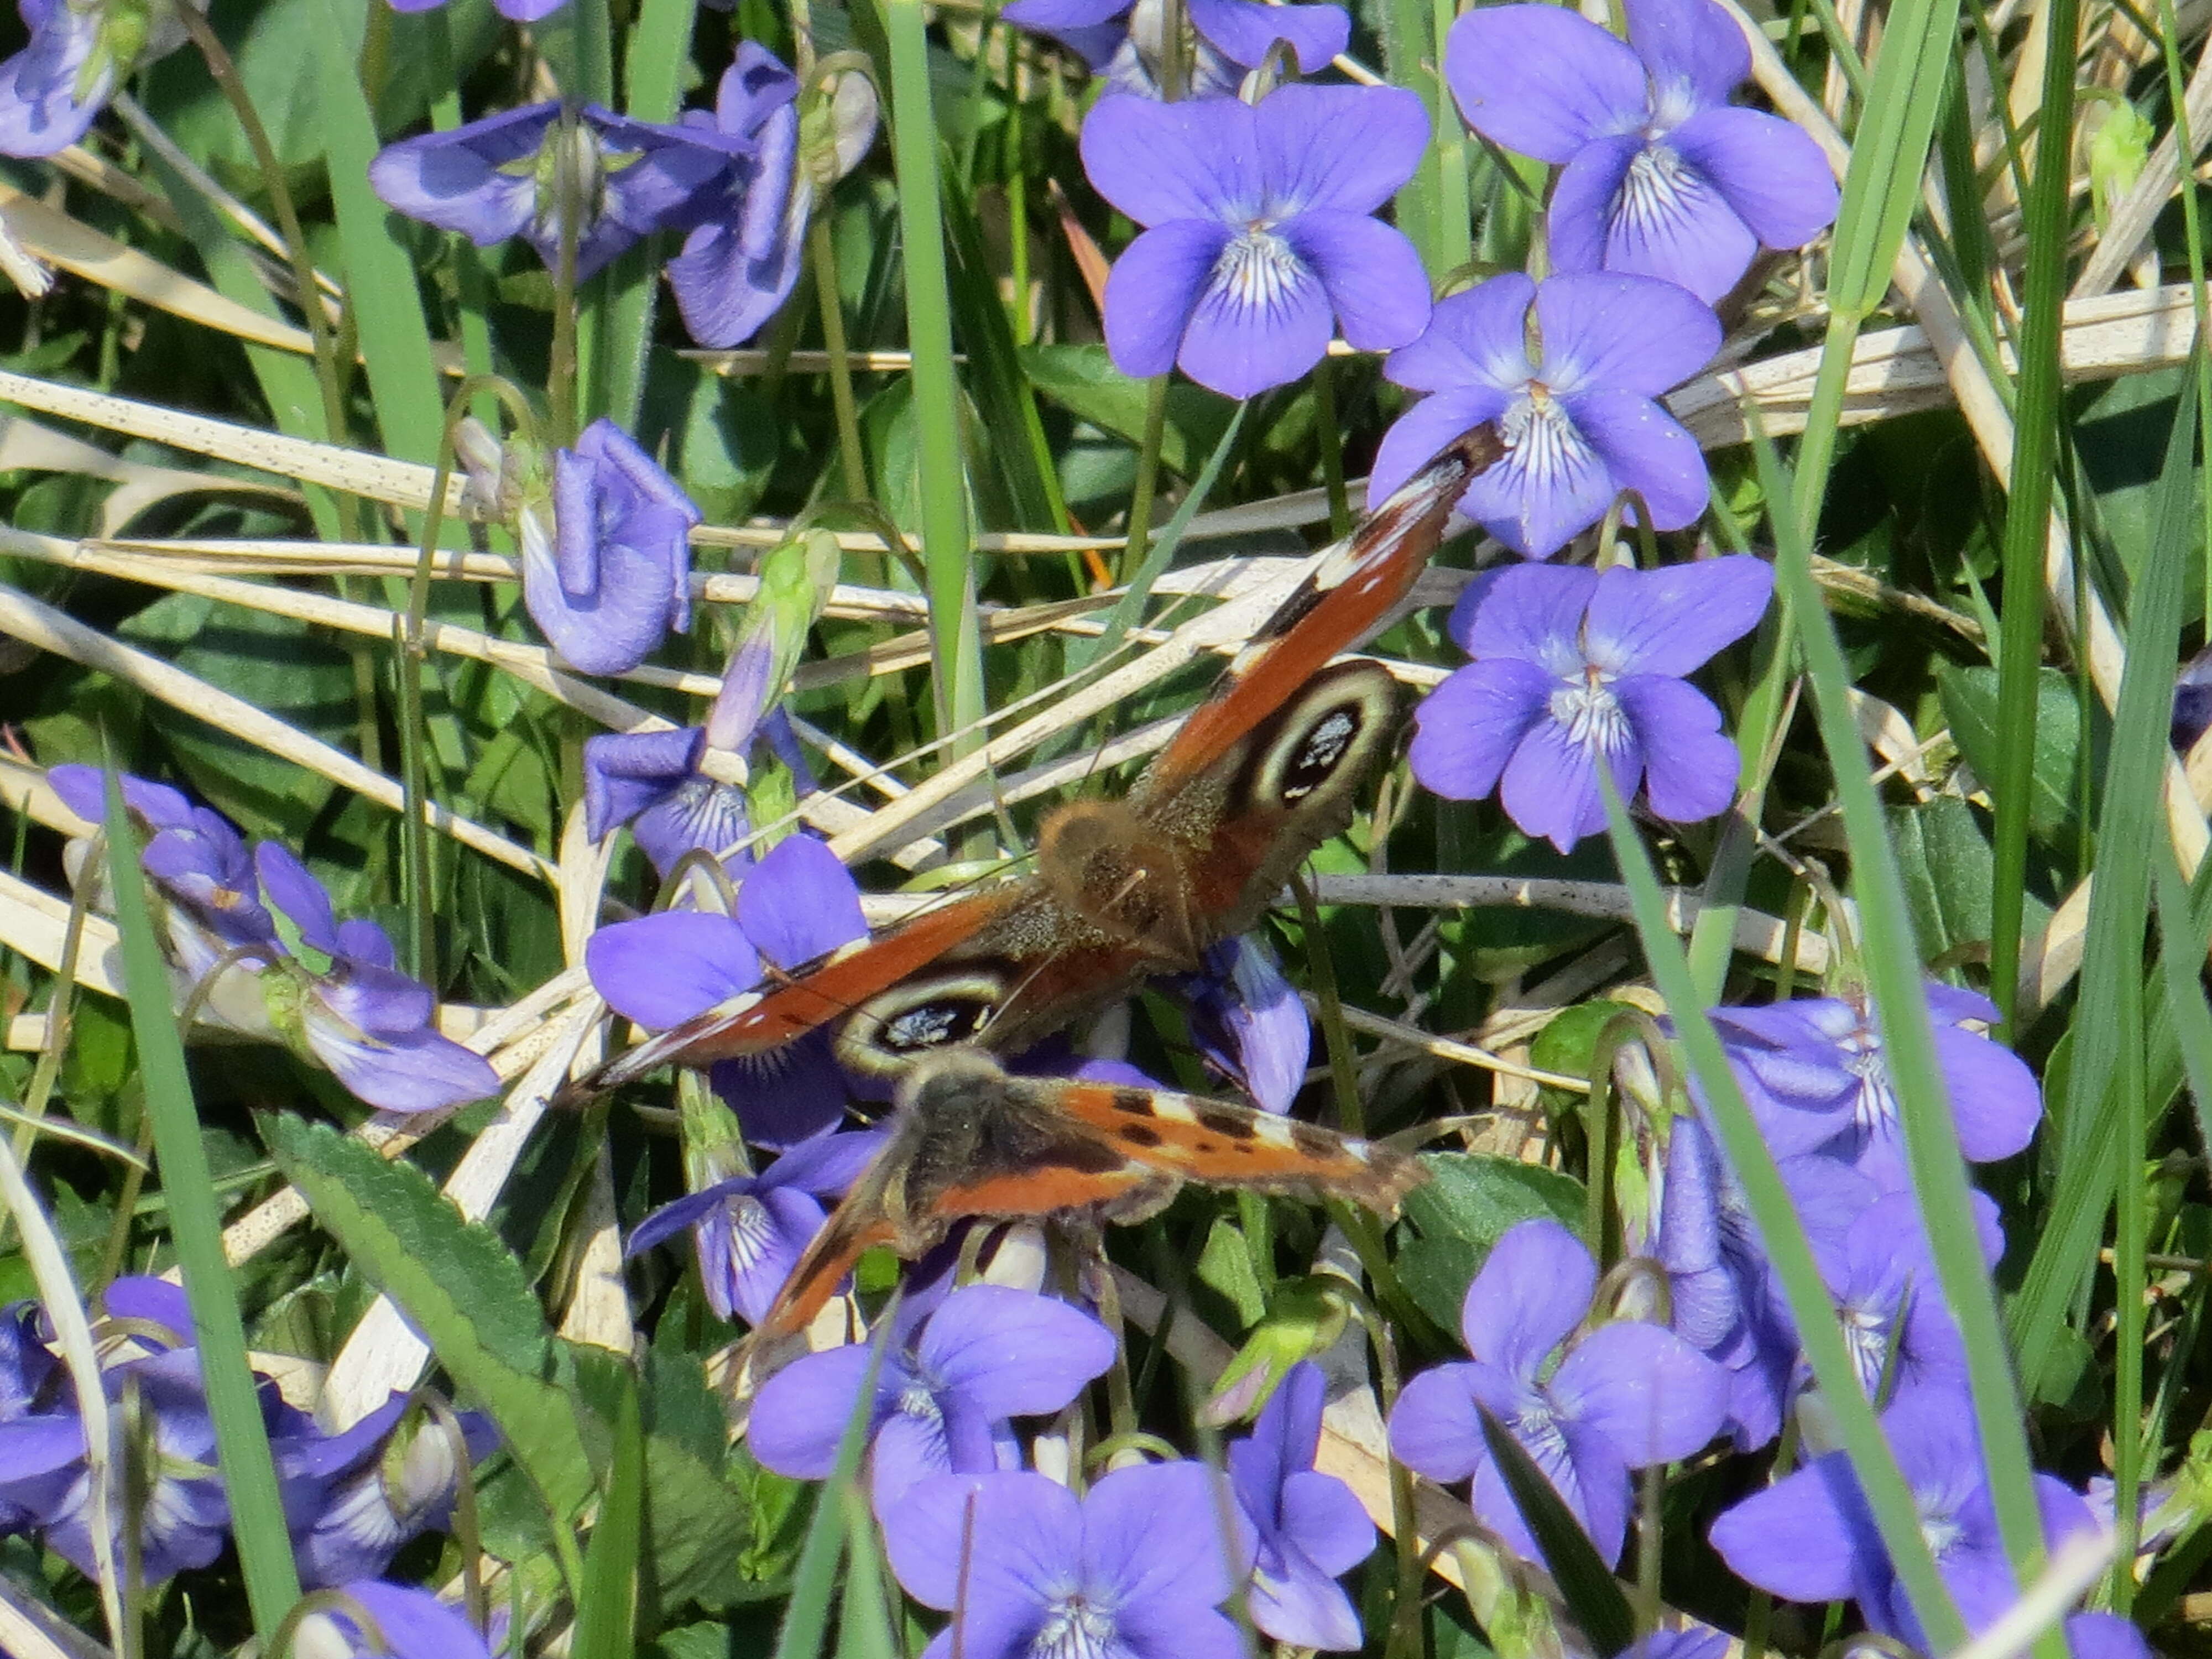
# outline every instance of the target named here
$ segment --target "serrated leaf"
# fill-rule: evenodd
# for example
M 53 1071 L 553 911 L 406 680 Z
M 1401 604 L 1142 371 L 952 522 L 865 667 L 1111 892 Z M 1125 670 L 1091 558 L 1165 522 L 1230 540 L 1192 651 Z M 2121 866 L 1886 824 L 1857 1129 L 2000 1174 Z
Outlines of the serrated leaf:
M 404 1161 L 386 1161 L 369 1148 L 324 1126 L 282 1114 L 262 1120 L 263 1135 L 271 1157 L 365 1278 L 399 1305 L 466 1397 L 493 1416 L 508 1450 L 556 1516 L 564 1521 L 576 1515 L 594 1491 L 592 1468 L 574 1403 L 554 1379 L 556 1352 L 521 1266 L 489 1231 L 463 1218 L 421 1171 Z

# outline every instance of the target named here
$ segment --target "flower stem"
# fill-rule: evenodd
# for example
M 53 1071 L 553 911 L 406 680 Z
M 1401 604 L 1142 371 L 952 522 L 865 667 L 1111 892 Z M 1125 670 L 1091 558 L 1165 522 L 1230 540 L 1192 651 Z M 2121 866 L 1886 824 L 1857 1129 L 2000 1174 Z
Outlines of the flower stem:
M 808 258 L 813 271 L 824 348 L 830 360 L 830 381 L 839 443 L 842 480 L 847 498 L 858 502 L 870 499 L 838 280 L 834 243 L 824 214 L 817 210 L 808 228 Z
M 559 205 L 560 234 L 555 272 L 554 326 L 547 384 L 550 436 L 556 446 L 572 445 L 579 430 L 577 400 L 578 343 L 575 306 L 577 248 L 581 191 L 574 161 L 577 121 L 576 110 L 565 107 L 556 129 L 555 142 L 558 147 L 554 185 Z
M 1145 427 L 1138 456 L 1121 578 L 1124 584 L 1133 580 L 1146 556 L 1157 491 L 1160 448 L 1164 441 L 1169 374 L 1156 375 L 1149 384 Z
M 1351 535 L 1352 517 L 1346 490 L 1343 457 L 1341 425 L 1335 394 L 1335 375 L 1333 360 L 1325 354 L 1313 371 L 1322 468 L 1328 500 L 1331 538 L 1340 540 Z

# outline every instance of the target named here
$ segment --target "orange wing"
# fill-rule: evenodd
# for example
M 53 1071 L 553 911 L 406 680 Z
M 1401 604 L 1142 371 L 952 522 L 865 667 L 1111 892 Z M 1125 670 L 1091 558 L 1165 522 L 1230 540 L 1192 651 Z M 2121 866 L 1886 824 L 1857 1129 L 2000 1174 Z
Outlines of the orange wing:
M 1331 659 L 1358 642 L 1406 596 L 1436 550 L 1449 515 L 1469 485 L 1504 456 L 1504 442 L 1494 425 L 1486 424 L 1464 434 L 1437 455 L 1361 524 L 1335 557 L 1326 560 L 1255 636 L 1259 653 L 1237 664 L 1224 686 L 1191 715 L 1148 770 L 1146 781 L 1165 791 L 1204 770 L 1284 703 Z

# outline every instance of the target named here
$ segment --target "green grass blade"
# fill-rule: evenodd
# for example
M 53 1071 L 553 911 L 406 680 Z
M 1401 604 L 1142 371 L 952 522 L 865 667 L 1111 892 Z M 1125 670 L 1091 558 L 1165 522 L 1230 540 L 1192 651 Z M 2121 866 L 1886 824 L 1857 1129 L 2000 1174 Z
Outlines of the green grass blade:
M 2182 1056 L 2202 1149 L 2212 1149 L 2212 1006 L 2208 1006 L 2198 969 L 2205 957 L 2206 939 L 2193 916 L 2188 894 L 2176 870 L 2162 859 L 2156 863 L 2156 897 L 2162 938 L 2160 962 L 2170 1024 Z
M 2168 757 L 2168 720 L 2184 593 L 2185 567 L 2194 529 L 2196 401 L 2179 398 L 2159 485 L 2150 544 L 2142 550 L 2130 610 L 2126 661 L 2105 775 L 2097 836 L 2098 860 L 2071 1036 L 2063 1119 L 2057 1124 L 2058 1190 L 2011 1313 L 2022 1379 L 2033 1393 L 2054 1354 L 2068 1309 L 2094 1263 L 2103 1218 L 2112 1195 L 2118 1125 L 2100 1110 L 2118 1060 L 2118 981 L 2121 974 L 2140 974 L 2152 862 L 2171 859 L 2164 830 L 2161 785 Z
M 1959 0 L 1902 0 L 1887 15 L 1852 150 L 1834 235 L 1827 292 L 1832 312 L 1856 319 L 1870 315 L 1887 291 L 1891 270 L 1921 195 L 1921 183 L 1943 98 L 1958 25 Z
M 586 1550 L 573 1652 L 575 1659 L 631 1659 L 636 1650 L 646 1482 L 645 1442 L 635 1377 L 625 1377 L 617 1408 L 611 1464 L 605 1491 Z
M 886 1588 L 885 1565 L 866 1497 L 857 1485 L 845 1487 L 840 1503 L 846 1526 L 848 1568 L 845 1577 L 837 1652 L 839 1659 L 900 1659 L 900 1645 Z
M 827 1630 L 830 1604 L 837 1594 L 837 1570 L 843 1555 L 847 1520 L 841 1495 L 854 1489 L 857 1473 L 869 1437 L 877 1381 L 896 1306 L 896 1299 L 878 1317 L 871 1341 L 871 1352 L 852 1414 L 841 1437 L 836 1462 L 829 1480 L 816 1489 L 816 1506 L 802 1545 L 773 1659 L 816 1659 Z
M 2009 1030 L 2013 1020 L 2019 975 L 2045 600 L 2044 570 L 2063 386 L 2059 360 L 2067 283 L 2075 57 L 2079 0 L 2051 0 L 2034 178 L 2024 208 L 2027 246 L 2024 317 L 2017 343 L 2020 362 L 2010 489 L 2002 546 L 2003 599 L 1998 654 L 2000 762 L 1993 783 L 1996 810 L 1991 935 L 1992 991 Z
M 2008 1358 L 2004 1329 L 1975 1231 L 1970 1184 L 1952 1117 L 1923 991 L 1923 969 L 1905 890 L 1869 759 L 1850 704 L 1850 673 L 1812 573 L 1808 546 L 1785 514 L 1776 514 L 1778 583 L 1796 611 L 1820 733 L 1839 800 L 1850 853 L 1851 890 L 1858 906 L 1867 975 L 1897 1104 L 1909 1168 L 1942 1290 L 1964 1338 L 1972 1396 L 1993 1500 L 2009 1557 L 2025 1583 L 2044 1548 L 2020 1400 Z M 1759 446 L 1762 473 L 1778 483 L 1779 464 L 1763 441 Z
M 962 462 L 960 402 L 954 368 L 941 198 L 939 148 L 930 88 L 926 25 L 920 0 L 888 0 L 884 9 L 890 50 L 894 156 L 902 236 L 918 463 L 922 548 L 929 602 L 939 714 L 947 732 L 971 727 L 983 714 L 983 685 L 964 473 Z M 956 761 L 982 741 L 978 732 L 952 744 L 946 758 Z
M 428 465 L 435 460 L 444 416 L 411 254 L 387 229 L 388 210 L 370 187 L 367 171 L 380 146 L 374 122 L 357 77 L 337 0 L 323 0 L 325 26 L 316 31 L 317 92 L 326 167 L 345 272 L 345 283 L 385 451 L 392 456 Z
M 1449 268 L 1443 226 L 1442 146 L 1447 131 L 1458 137 L 1458 112 L 1437 71 L 1442 58 L 1442 43 L 1431 39 L 1431 7 L 1424 0 L 1387 0 L 1377 9 L 1389 81 L 1418 94 L 1428 112 L 1437 139 L 1425 151 L 1413 173 L 1395 198 L 1394 219 L 1398 228 L 1413 242 L 1432 281 Z
M 1696 993 L 1683 947 L 1668 924 L 1665 901 L 1649 856 L 1606 770 L 1600 768 L 1612 845 L 1632 902 L 1646 959 L 1711 1110 L 1712 1127 L 1737 1177 L 1798 1330 L 1802 1346 L 1889 1556 L 1936 1651 L 1948 1651 L 1964 1643 L 1966 1632 L 1920 1528 L 1917 1505 L 1860 1383 L 1831 1298 L 1787 1188 Z
M 236 1285 L 222 1250 L 222 1220 L 172 1000 L 173 988 L 147 902 L 137 842 L 114 772 L 107 778 L 106 824 L 126 989 L 162 1190 L 167 1200 L 171 1233 L 191 1313 L 205 1394 L 254 1626 L 265 1645 L 300 1594 L 300 1587 L 255 1379 L 249 1365 Z
M 1476 1402 L 1484 1442 L 1519 1512 L 1541 1550 L 1542 1561 L 1558 1584 L 1567 1612 L 1599 1654 L 1620 1654 L 1628 1650 L 1636 1635 L 1634 1616 L 1626 1595 L 1577 1520 L 1528 1453 L 1486 1405 Z

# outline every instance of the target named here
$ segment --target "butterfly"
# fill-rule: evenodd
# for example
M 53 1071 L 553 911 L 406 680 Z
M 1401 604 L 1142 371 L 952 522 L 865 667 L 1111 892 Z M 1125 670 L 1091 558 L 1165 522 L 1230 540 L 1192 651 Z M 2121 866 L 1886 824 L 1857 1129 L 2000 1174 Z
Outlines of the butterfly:
M 882 1245 L 910 1260 L 941 1243 L 956 1223 L 1085 1213 L 1099 1221 L 1138 1221 L 1164 1207 L 1184 1181 L 1291 1196 L 1344 1198 L 1387 1215 L 1429 1175 L 1419 1159 L 1388 1147 L 1244 1106 L 1157 1090 L 1008 1074 L 983 1050 L 961 1045 L 915 1060 L 900 1079 L 889 1139 L 808 1246 L 754 1336 L 768 1343 L 804 1331 L 866 1251 Z
M 1035 874 L 954 900 L 759 989 L 738 994 L 615 1057 L 556 1093 L 556 1105 L 591 1097 L 671 1064 L 695 1067 L 769 1051 L 828 1026 L 840 1061 L 856 1071 L 896 1078 L 920 1056 L 959 1043 L 1014 1054 L 1158 973 L 1199 970 L 1206 947 L 1253 927 L 1298 866 L 1349 822 L 1358 787 L 1395 740 L 1396 686 L 1378 663 L 1330 660 L 1377 627 L 1425 567 L 1462 494 L 1505 453 L 1496 427 L 1484 424 L 1455 440 L 1316 564 L 1122 799 L 1070 802 L 1039 826 Z

